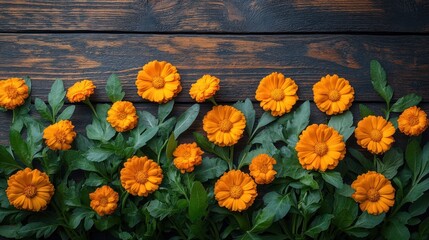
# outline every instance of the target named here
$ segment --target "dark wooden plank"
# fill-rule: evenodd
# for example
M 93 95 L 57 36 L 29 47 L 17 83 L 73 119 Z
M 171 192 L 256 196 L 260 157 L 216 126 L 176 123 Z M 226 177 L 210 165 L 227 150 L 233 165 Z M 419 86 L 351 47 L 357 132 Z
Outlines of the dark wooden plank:
M 235 101 L 247 98 L 254 99 L 255 90 L 263 77 L 274 71 L 281 72 L 295 80 L 299 86 L 299 96 L 301 100 L 312 99 L 312 85 L 328 74 L 336 73 L 350 81 L 356 92 L 356 101 L 378 102 L 383 100 L 372 90 L 369 74 L 369 63 L 371 59 L 378 59 L 387 71 L 389 82 L 396 91 L 394 98 L 410 93 L 417 93 L 423 96 L 424 101 L 429 101 L 429 36 L 318 35 L 227 35 L 223 36 L 203 35 L 116 34 L 0 34 L 0 79 L 16 76 L 29 75 L 33 80 L 33 96 L 45 99 L 53 80 L 60 77 L 68 87 L 76 81 L 88 78 L 94 80 L 98 88 L 93 100 L 103 102 L 108 100 L 104 91 L 105 81 L 111 73 L 116 73 L 122 79 L 127 100 L 136 102 L 143 101 L 136 93 L 135 80 L 139 69 L 147 62 L 155 59 L 168 61 L 177 66 L 182 78 L 183 90 L 177 98 L 177 102 L 193 102 L 188 93 L 191 84 L 204 74 L 211 74 L 221 78 L 221 89 L 216 96 L 219 101 Z
M 91 112 L 87 106 L 79 104 L 76 107 L 75 113 L 71 119 L 76 128 L 76 131 L 81 134 L 85 134 L 85 126 L 91 123 Z M 192 132 L 196 131 L 205 134 L 202 128 L 202 120 L 204 116 L 212 107 L 212 105 L 208 103 L 203 103 L 201 107 L 200 113 L 196 120 L 189 130 L 182 135 L 180 139 L 181 142 L 189 142 L 193 141 Z M 0 112 L 0 144 L 4 145 L 8 145 L 9 128 L 12 118 L 12 111 L 7 112 Z M 327 123 L 328 116 L 318 110 L 314 103 L 311 103 L 311 112 L 310 123 Z M 150 103 L 135 103 L 137 110 L 141 110 L 148 111 L 155 115 L 156 115 L 158 105 Z M 181 104 L 179 103 L 175 105 L 172 115 L 178 116 L 192 105 L 185 103 Z M 385 107 L 382 103 L 366 103 L 366 105 L 372 109 L 377 115 L 383 116 L 381 109 Z M 355 126 L 360 118 L 359 115 L 359 103 L 354 103 L 351 108 L 354 118 Z M 399 132 L 395 134 L 395 138 L 399 144 L 404 144 L 407 138 Z M 263 111 L 255 102 L 254 107 L 256 111 L 257 119 L 262 115 Z M 429 114 L 429 103 L 424 103 L 419 105 L 425 112 Z M 423 133 L 424 139 L 429 140 L 429 129 Z M 33 116 L 38 117 L 38 113 L 32 112 Z M 398 116 L 399 114 L 394 113 L 392 117 Z M 303 102 L 299 101 L 297 106 Z
M 387 0 L 381 1 L 359 0 L 295 0 L 291 1 L 271 0 L 256 0 L 252 1 L 244 0 L 211 1 L 207 0 L 200 1 L 160 0 L 133 1 L 129 0 L 120 1 L 21 1 L 0 1 L 0 31 L 27 31 L 31 30 L 44 31 L 58 30 L 63 31 L 76 30 L 83 31 L 121 31 L 144 32 L 381 32 L 429 32 L 429 2 L 422 0 Z

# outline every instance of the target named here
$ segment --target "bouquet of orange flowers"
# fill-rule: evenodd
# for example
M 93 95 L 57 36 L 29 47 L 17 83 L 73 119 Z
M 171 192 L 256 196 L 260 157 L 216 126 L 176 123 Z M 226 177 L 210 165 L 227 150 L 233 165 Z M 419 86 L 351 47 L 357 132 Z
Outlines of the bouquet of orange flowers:
M 393 90 L 386 80 L 386 73 L 377 61 L 371 61 L 371 81 L 374 89 L 387 103 L 381 117 L 363 104 L 359 105 L 360 114 L 355 128 L 353 115 L 349 110 L 354 100 L 355 90 L 346 79 L 337 75 L 327 75 L 313 85 L 314 101 L 317 108 L 328 116 L 325 123 L 310 123 L 310 101 L 298 105 L 298 86 L 294 80 L 276 72 L 269 74 L 261 80 L 254 96 L 265 112 L 258 115 L 250 98 L 231 105 L 218 105 L 214 99 L 222 80 L 210 75 L 204 75 L 191 86 L 189 94 L 197 102 L 177 116 L 173 114 L 175 97 L 182 89 L 179 72 L 168 62 L 151 61 L 138 72 L 135 83 L 139 97 L 158 105 L 158 113 L 137 110 L 132 102 L 125 101 L 120 79 L 112 74 L 104 88 L 111 103 L 92 105 L 90 98 L 97 88 L 90 79 L 77 82 L 66 90 L 61 80 L 54 81 L 46 103 L 38 97 L 31 102 L 31 82 L 29 78 L 13 78 L 0 81 L 0 105 L 4 111 L 13 111 L 13 116 L 9 138 L 10 146 L 0 146 L 0 236 L 8 238 L 40 238 L 85 239 L 95 237 L 123 239 L 169 238 L 178 239 L 288 239 L 379 238 L 381 234 L 385 239 L 425 239 L 429 237 L 429 216 L 425 213 L 429 206 L 429 143 L 422 144 L 422 134 L 429 125 L 427 114 L 418 107 L 421 97 L 411 93 L 392 102 Z M 76 106 L 64 107 L 66 99 L 71 103 L 84 103 L 92 110 L 92 122 L 86 126 L 83 133 L 77 133 L 71 119 Z M 200 104 L 207 101 L 213 104 L 213 108 L 204 114 L 201 131 L 193 133 L 193 141 L 182 143 L 181 135 L 189 129 L 200 113 Z M 395 133 L 410 136 L 405 146 L 395 145 Z M 348 139 L 354 134 L 356 141 Z

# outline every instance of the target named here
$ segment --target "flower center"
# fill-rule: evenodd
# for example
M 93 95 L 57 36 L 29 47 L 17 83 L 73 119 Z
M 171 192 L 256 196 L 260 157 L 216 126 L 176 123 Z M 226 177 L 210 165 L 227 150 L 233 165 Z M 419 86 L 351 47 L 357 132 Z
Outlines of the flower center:
M 271 94 L 272 99 L 274 99 L 276 101 L 280 101 L 284 99 L 285 95 L 284 96 L 284 91 L 281 89 L 276 89 L 272 91 Z
M 199 92 L 203 92 L 207 90 L 208 88 L 209 90 L 210 85 L 207 83 L 203 83 L 205 84 L 200 84 L 198 88 Z
M 57 142 L 61 142 L 62 143 L 66 142 L 66 136 L 65 132 L 61 131 L 57 131 L 55 135 L 55 137 L 57 141 Z
M 9 98 L 16 98 L 18 96 L 18 92 L 16 88 L 12 86 L 8 86 L 6 89 L 7 94 Z
M 322 143 L 316 143 L 314 147 L 314 150 L 316 154 L 320 156 L 324 156 L 328 151 L 328 147 L 326 143 L 320 142 Z
M 104 207 L 107 206 L 108 202 L 108 198 L 106 197 L 102 197 L 99 202 L 100 202 L 100 205 Z
M 136 182 L 141 183 L 139 184 L 143 184 L 146 183 L 148 178 L 148 174 L 144 171 L 140 171 L 136 173 L 135 178 Z
M 183 153 L 183 157 L 186 159 L 190 158 L 191 156 L 191 152 L 190 151 L 186 151 Z
M 157 89 L 163 88 L 165 84 L 165 82 L 163 78 L 159 76 L 155 77 L 154 76 L 152 83 L 153 87 Z
M 219 125 L 220 130 L 223 132 L 229 132 L 230 130 L 233 126 L 233 124 L 227 119 L 225 119 L 221 121 Z
M 419 124 L 419 119 L 418 117 L 413 115 L 414 116 L 410 116 L 408 119 L 408 122 L 410 126 L 414 126 L 418 124 Z
M 331 101 L 335 102 L 339 100 L 340 100 L 341 96 L 340 93 L 336 90 L 332 90 L 330 91 L 328 96 Z
M 372 202 L 377 202 L 379 200 L 380 196 L 377 190 L 376 190 L 372 188 L 370 189 L 369 189 L 367 193 L 368 199 Z
M 36 187 L 35 187 L 31 185 L 27 186 L 24 189 L 24 195 L 28 198 L 32 198 L 36 196 L 37 195 L 37 191 Z
M 382 134 L 380 130 L 374 129 L 370 132 L 370 137 L 373 141 L 378 142 L 381 140 L 383 135 Z
M 230 196 L 235 199 L 237 199 L 241 197 L 243 193 L 243 189 L 239 186 L 233 186 L 230 190 Z
M 265 163 L 261 165 L 260 164 L 259 171 L 263 173 L 267 173 L 269 170 L 270 164 Z
M 119 118 L 117 119 L 123 120 L 127 118 L 127 114 L 124 112 L 119 112 L 117 116 Z

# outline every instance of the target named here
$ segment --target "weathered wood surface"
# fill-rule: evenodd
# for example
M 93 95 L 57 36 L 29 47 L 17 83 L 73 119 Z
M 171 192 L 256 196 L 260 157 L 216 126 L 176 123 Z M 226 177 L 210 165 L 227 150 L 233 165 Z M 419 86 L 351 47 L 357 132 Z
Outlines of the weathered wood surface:
M 299 96 L 301 100 L 312 99 L 312 85 L 325 75 L 335 73 L 349 80 L 355 89 L 357 102 L 378 102 L 383 100 L 372 90 L 369 73 L 369 63 L 371 59 L 378 59 L 386 70 L 389 82 L 398 94 L 393 95 L 395 99 L 408 93 L 415 93 L 423 96 L 423 101 L 429 101 L 429 36 L 410 35 L 404 36 L 379 35 L 281 35 L 201 35 L 124 34 L 0 34 L 0 78 L 29 75 L 33 80 L 33 96 L 45 99 L 54 79 L 59 78 L 64 79 L 66 87 L 81 79 L 92 79 L 98 87 L 93 101 L 108 102 L 104 89 L 106 80 L 111 73 L 117 73 L 123 82 L 127 100 L 138 102 L 144 101 L 136 94 L 135 80 L 138 70 L 147 62 L 155 59 L 169 61 L 177 67 L 182 77 L 183 92 L 176 98 L 177 102 L 193 102 L 188 93 L 191 84 L 204 74 L 211 74 L 221 78 L 221 89 L 216 97 L 221 102 L 233 102 L 247 98 L 254 100 L 255 91 L 261 78 L 274 71 L 281 72 L 295 80 L 299 86 Z
M 215 1 L 169 0 L 79 1 L 29 1 L 18 0 L 14 1 L 0 1 L 0 30 L 9 32 L 24 31 L 118 31 L 141 32 L 281 32 L 423 32 L 429 32 L 429 2 L 425 0 L 388 0 L 382 1 L 360 0 L 302 0 L 284 1 L 280 0 L 258 1 L 239 0 Z

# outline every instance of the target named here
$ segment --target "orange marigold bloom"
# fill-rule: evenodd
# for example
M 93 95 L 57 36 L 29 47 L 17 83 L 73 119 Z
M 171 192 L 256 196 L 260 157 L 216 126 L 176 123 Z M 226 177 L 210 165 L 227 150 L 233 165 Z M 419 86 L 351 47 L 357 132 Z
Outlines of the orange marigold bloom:
M 216 92 L 220 89 L 219 82 L 220 84 L 220 80 L 216 77 L 209 75 L 204 75 L 204 76 L 197 80 L 197 82 L 191 85 L 191 87 L 189 91 L 189 93 L 192 99 L 194 99 L 198 102 L 203 102 L 208 99 L 214 96 Z
M 349 83 L 346 79 L 342 78 L 335 74 L 333 76 L 329 75 L 322 77 L 320 81 L 316 83 L 313 87 L 314 101 L 319 109 L 320 110 L 328 115 L 332 115 L 341 113 L 349 109 L 352 104 L 354 100 L 354 89 Z
M 291 78 L 287 78 L 281 73 L 274 72 L 269 75 L 263 78 L 260 82 L 256 91 L 256 95 L 255 96 L 256 100 L 260 101 L 260 106 L 266 111 L 271 111 L 271 115 L 276 116 L 281 116 L 291 111 L 292 107 L 293 107 L 298 99 L 297 93 L 298 87 L 295 82 Z
M 51 125 L 44 129 L 43 134 L 43 139 L 45 139 L 45 142 L 48 147 L 53 150 L 67 150 L 71 148 L 71 145 L 76 136 L 76 132 L 74 130 L 74 126 L 70 120 L 63 120 Z
M 393 136 L 395 132 L 395 128 L 391 123 L 380 116 L 368 116 L 358 122 L 357 128 L 355 130 L 355 135 L 357 142 L 361 147 L 366 148 L 370 152 L 374 154 L 381 154 L 385 152 L 390 149 L 392 144 L 394 140 Z
M 162 181 L 163 177 L 162 170 L 158 164 L 152 160 L 147 158 L 146 156 L 142 157 L 133 156 L 133 157 L 128 159 L 124 164 L 124 168 L 120 172 L 120 177 L 121 183 L 125 190 L 131 194 L 135 196 L 143 196 L 147 197 L 151 193 L 157 190 Z
M 395 202 L 395 190 L 390 181 L 386 177 L 379 173 L 373 171 L 369 171 L 369 172 L 358 176 L 351 186 L 356 192 L 352 194 L 352 198 L 357 202 L 360 203 L 360 208 L 362 211 L 366 211 L 370 214 L 374 215 L 378 215 L 389 210 L 389 208 L 393 206 Z
M 417 136 L 421 134 L 428 128 L 429 124 L 429 120 L 426 113 L 418 107 L 414 106 L 407 109 L 399 116 L 398 121 L 398 127 L 401 132 L 409 136 Z
M 91 96 L 94 92 L 94 90 L 96 87 L 91 80 L 83 80 L 78 82 L 77 82 L 69 88 L 68 88 L 66 96 L 71 103 L 81 102 L 85 100 Z
M 0 107 L 2 107 L 6 109 L 11 110 L 15 109 L 15 108 L 24 104 L 26 99 L 29 95 L 29 88 L 26 84 L 24 80 L 19 78 L 11 78 L 9 79 L 0 81 Z
M 93 192 L 89 194 L 90 200 L 91 200 L 90 205 L 93 210 L 99 215 L 101 216 L 108 215 L 112 214 L 116 210 L 119 197 L 118 193 L 114 191 L 110 186 L 105 185 L 99 188 L 98 188 Z
M 8 178 L 7 186 L 6 193 L 9 201 L 11 205 L 18 209 L 33 211 L 45 210 L 55 192 L 54 186 L 50 182 L 49 177 L 44 173 L 36 169 L 32 170 L 30 168 L 26 168 L 17 172 Z
M 253 203 L 257 195 L 257 186 L 253 179 L 249 175 L 238 170 L 231 170 L 231 171 L 224 173 L 222 177 L 216 181 L 214 190 L 215 198 L 218 202 L 219 206 L 224 207 L 232 211 L 238 211 L 240 212 L 250 207 Z
M 231 146 L 237 143 L 242 136 L 246 125 L 246 120 L 244 114 L 240 111 L 231 106 L 223 105 L 215 106 L 205 116 L 203 120 L 203 128 L 206 133 L 209 140 L 220 146 Z
M 138 116 L 136 112 L 136 108 L 134 106 L 132 102 L 126 101 L 118 101 L 114 103 L 113 103 L 112 107 L 108 110 L 107 115 L 107 122 L 109 122 L 114 129 L 118 132 L 123 132 L 128 131 L 136 127 L 136 126 L 138 122 Z
M 275 163 L 276 165 L 276 160 L 272 157 L 267 154 L 260 154 L 253 158 L 251 163 L 249 166 L 250 174 L 254 179 L 257 184 L 267 184 L 271 183 L 274 179 L 277 172 L 273 169 L 274 165 Z
M 194 166 L 200 165 L 202 162 L 202 154 L 204 154 L 204 152 L 199 148 L 195 142 L 188 144 L 181 144 L 177 147 L 173 153 L 174 158 L 175 157 L 173 162 L 176 167 L 177 168 L 183 173 L 187 172 L 191 172 L 194 170 Z
M 156 60 L 148 63 L 144 65 L 142 70 L 138 72 L 137 79 L 135 83 L 137 87 L 138 93 L 143 99 L 146 99 L 152 102 L 163 103 L 167 102 L 174 98 L 182 89 L 180 81 L 180 76 L 175 66 L 170 63 L 163 61 L 160 62 Z
M 309 170 L 314 170 L 325 171 L 328 169 L 334 169 L 345 156 L 346 150 L 346 146 L 343 140 L 343 136 L 338 133 L 335 129 L 325 124 L 312 124 L 305 129 L 301 134 L 295 148 L 298 154 L 299 161 L 303 168 Z

